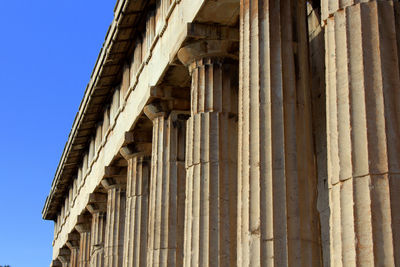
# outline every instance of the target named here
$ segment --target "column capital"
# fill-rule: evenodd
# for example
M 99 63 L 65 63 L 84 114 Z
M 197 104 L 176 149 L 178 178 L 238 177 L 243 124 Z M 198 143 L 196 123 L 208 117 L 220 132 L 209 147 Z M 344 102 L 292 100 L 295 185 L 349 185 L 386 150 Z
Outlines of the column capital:
M 97 192 L 89 194 L 89 198 L 87 208 L 90 213 L 92 214 L 97 213 L 101 213 L 101 212 L 105 213 L 107 209 L 107 194 L 98 192 Z M 90 228 L 90 223 L 89 225 L 89 230 Z
M 77 241 L 68 241 L 67 240 L 66 245 L 71 251 L 74 250 L 78 250 L 79 248 L 79 240 Z
M 134 143 L 128 144 L 122 147 L 119 152 L 124 158 L 128 161 L 137 156 L 150 156 L 151 154 L 152 146 L 151 142 L 136 142 L 138 143 Z
M 161 85 L 152 86 L 150 89 L 150 96 L 155 99 L 166 100 L 186 99 L 190 99 L 190 88 L 188 87 L 183 87 L 173 86 L 165 84 L 159 84 Z
M 68 238 L 66 244 L 67 247 L 72 251 L 74 249 L 78 249 L 79 247 L 80 237 L 79 233 L 75 232 L 73 232 L 68 234 Z
M 65 246 L 59 250 L 58 258 L 60 262 L 64 264 L 68 264 L 70 261 L 71 252 L 70 249 Z
M 148 133 L 150 132 L 144 131 L 139 130 L 137 131 L 133 131 L 125 132 L 124 143 L 124 145 L 123 146 L 136 143 L 136 144 L 145 143 L 151 143 L 152 141 L 152 136 Z
M 156 86 L 152 86 L 150 90 L 151 99 L 153 100 L 151 103 L 144 107 L 144 113 L 150 120 L 154 121 L 154 119 L 163 116 L 166 118 L 172 110 L 182 110 L 182 111 L 190 109 L 190 87 L 183 87 L 160 84 Z
M 239 50 L 239 42 L 230 40 L 202 40 L 187 45 L 181 48 L 178 52 L 178 59 L 185 65 L 189 67 L 193 63 L 198 60 L 206 58 L 230 58 L 236 60 L 238 59 L 237 51 Z
M 158 106 L 153 104 L 148 104 L 150 105 L 145 106 L 144 112 L 148 117 L 150 119 L 153 121 L 158 118 L 163 117 L 164 117 L 165 120 L 170 119 L 171 119 L 173 123 L 177 122 L 178 120 L 182 120 L 186 121 L 190 116 L 190 111 L 172 109 L 167 112 L 161 110 Z
M 111 166 L 106 166 L 104 170 L 104 176 L 102 181 L 101 182 L 102 186 L 107 190 L 111 188 L 119 187 L 120 188 L 125 188 L 126 186 L 126 172 L 124 172 L 123 168 L 119 167 Z
M 185 111 L 190 109 L 190 102 L 188 99 L 178 98 L 173 98 L 175 99 L 156 101 L 154 102 L 145 106 L 143 112 L 144 110 L 144 113 L 150 120 L 154 122 L 155 119 L 161 117 L 167 118 L 172 111 Z M 188 92 L 191 89 L 187 89 Z
M 160 102 L 155 102 L 147 105 L 145 106 L 143 111 L 148 118 L 152 121 L 157 118 L 159 117 L 163 117 L 166 118 L 168 114 L 170 109 L 169 110 L 168 103 L 165 101 L 158 101 Z
M 75 226 L 75 230 L 80 234 L 81 234 L 85 232 L 89 232 L 90 230 L 91 220 L 91 216 L 87 214 L 82 214 L 78 216 L 76 225 Z

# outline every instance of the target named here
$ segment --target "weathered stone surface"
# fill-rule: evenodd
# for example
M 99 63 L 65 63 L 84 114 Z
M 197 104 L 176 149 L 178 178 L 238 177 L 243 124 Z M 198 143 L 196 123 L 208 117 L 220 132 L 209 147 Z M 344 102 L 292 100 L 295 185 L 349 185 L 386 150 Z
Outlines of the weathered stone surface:
M 88 232 L 84 232 L 80 233 L 81 237 L 80 239 L 79 256 L 79 267 L 89 267 L 90 265 L 91 245 L 91 235 L 90 231 L 86 231 Z
M 400 218 L 398 214 L 400 185 L 398 181 L 400 144 L 399 139 L 400 132 L 397 126 L 400 119 L 398 106 L 400 81 L 399 72 L 398 42 L 396 40 L 394 3 L 390 1 L 372 1 L 363 3 L 349 2 L 334 5 L 327 1 L 322 1 L 322 6 L 325 11 L 326 51 L 328 164 L 329 199 L 331 208 L 330 229 L 331 242 L 330 251 L 332 266 L 396 266 L 400 264 Z
M 72 267 L 78 267 L 79 265 L 79 246 L 69 246 L 69 248 L 71 251 L 70 261 L 69 266 Z
M 79 243 L 79 249 L 78 266 L 81 267 L 89 267 L 90 265 L 91 247 L 91 218 L 90 214 L 85 216 L 80 216 L 81 220 L 78 219 L 78 221 L 75 227 L 75 229 L 79 232 L 80 236 Z
M 237 176 L 237 82 L 235 82 L 237 63 L 229 57 L 220 57 L 228 54 L 233 46 L 222 43 L 219 51 L 215 40 L 210 43 L 205 42 L 192 44 L 179 52 L 179 57 L 184 63 L 189 65 L 192 77 L 191 100 L 191 116 L 187 123 L 186 158 L 186 191 L 184 247 L 184 266 L 231 266 L 236 264 L 236 230 Z M 210 47 L 212 52 L 209 57 L 205 57 Z M 198 59 L 198 50 L 203 57 Z
M 74 229 L 76 218 L 88 204 L 88 195 L 97 190 L 103 177 L 104 167 L 112 164 L 115 157 L 119 156 L 119 151 L 124 141 L 124 135 L 135 128 L 144 107 L 151 98 L 150 93 L 152 87 L 156 86 L 161 79 L 170 79 L 172 85 L 187 87 L 190 79 L 185 68 L 176 62 L 175 55 L 187 37 L 188 32 L 187 23 L 192 23 L 199 10 L 203 5 L 204 0 L 178 1 L 174 0 L 164 4 L 169 8 L 160 25 L 163 31 L 155 34 L 151 48 L 145 59 L 137 56 L 137 60 L 132 60 L 135 48 L 141 41 L 144 25 L 140 25 L 141 17 L 146 17 L 148 9 L 156 7 L 152 5 L 147 6 L 148 1 L 139 1 L 125 0 L 119 2 L 120 8 L 116 9 L 115 16 L 106 38 L 104 48 L 101 53 L 86 92 L 64 152 L 49 195 L 43 211 L 44 218 L 51 220 L 57 219 L 58 209 L 63 206 L 64 192 L 72 184 L 69 179 L 81 173 L 74 205 L 70 210 L 69 216 L 64 220 L 60 220 L 59 227 L 54 239 L 53 259 L 57 258 L 59 249 L 65 244 L 67 235 Z M 124 101 L 120 102 L 120 106 L 115 121 L 110 122 L 108 112 L 109 100 L 108 93 L 113 91 L 119 85 L 120 81 L 116 79 L 105 87 L 96 85 L 100 74 L 119 70 L 119 64 L 137 64 L 137 69 L 130 69 L 129 89 L 123 97 Z M 82 161 L 82 156 L 87 152 L 86 141 L 95 135 L 97 122 L 101 123 L 104 132 L 99 149 L 85 174 L 79 171 Z M 123 34 L 132 30 L 132 28 L 142 31 L 132 36 Z M 120 39 L 122 33 L 125 39 L 124 48 L 121 42 L 113 42 Z M 126 49 L 126 54 L 118 52 Z M 118 72 L 114 77 L 120 77 Z M 129 29 L 128 25 L 135 25 Z M 103 72 L 103 67 L 108 69 Z M 90 105 L 91 111 L 87 112 Z M 125 88 L 126 84 L 120 87 Z M 169 76 L 164 76 L 167 72 Z M 94 107 L 93 102 L 97 103 Z M 105 112 L 107 116 L 103 116 Z
M 186 183 L 185 158 L 185 145 L 187 113 L 174 111 L 166 118 L 164 113 L 157 113 L 159 116 L 151 116 L 153 119 L 153 144 L 151 164 L 149 219 L 147 266 L 182 266 L 183 260 L 183 237 L 185 202 L 185 187 Z
M 317 182 L 311 118 L 311 101 L 309 88 L 307 39 L 305 9 L 305 1 L 275 0 L 264 0 L 260 1 L 242 0 L 240 28 L 241 40 L 240 63 L 239 122 L 239 154 L 238 239 L 238 266 L 262 266 L 266 264 L 270 266 L 321 266 L 318 215 L 316 207 L 317 191 Z
M 68 237 L 68 242 L 67 240 L 66 245 L 70 250 L 70 261 L 69 266 L 72 267 L 78 267 L 79 265 L 79 247 L 80 237 L 79 233 L 75 232 L 71 233 L 70 233 Z
M 55 221 L 52 266 L 93 266 L 97 267 L 166 266 L 400 266 L 400 139 L 400 91 L 400 2 L 391 0 L 344 1 L 332 0 L 313 1 L 275 0 L 118 0 L 112 22 L 69 137 L 43 210 L 43 218 Z
M 125 185 L 121 184 L 108 184 L 107 187 L 108 194 L 107 201 L 107 207 L 106 226 L 105 233 L 104 254 L 104 258 L 105 266 L 123 267 L 123 248 L 125 225 L 126 199 L 126 190 Z
M 104 254 L 104 242 L 105 238 L 106 220 L 106 213 L 103 211 L 97 211 L 92 213 L 93 217 L 92 219 L 91 236 L 91 244 L 90 267 L 105 267 Z
M 136 154 L 132 154 L 127 158 L 128 164 L 126 204 L 125 234 L 124 247 L 124 252 L 123 267 L 133 267 L 146 266 L 148 222 L 148 205 L 149 189 L 150 167 L 150 158 L 148 150 Z

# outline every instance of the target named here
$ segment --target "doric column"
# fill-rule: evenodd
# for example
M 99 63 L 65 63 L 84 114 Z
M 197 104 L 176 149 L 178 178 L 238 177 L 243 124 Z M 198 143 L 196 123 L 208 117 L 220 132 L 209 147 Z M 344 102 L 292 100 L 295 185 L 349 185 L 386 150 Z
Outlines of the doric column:
M 104 248 L 105 266 L 122 267 L 123 263 L 123 249 L 125 221 L 126 201 L 126 174 L 119 174 L 120 170 L 118 170 L 113 167 L 106 167 L 105 172 L 106 178 L 102 180 L 102 185 L 107 191 L 107 215 L 105 235 L 105 244 Z
M 166 112 L 156 107 L 156 105 L 152 104 L 145 107 L 145 114 L 153 121 L 153 133 L 151 167 L 150 192 L 148 243 L 148 257 L 147 266 L 183 266 L 183 251 L 185 196 L 186 173 L 185 168 L 185 150 L 186 122 L 188 117 L 188 113 L 178 111 Z
M 91 248 L 90 253 L 90 267 L 105 267 L 104 254 L 105 233 L 106 223 L 107 198 L 107 194 L 99 193 L 94 193 L 89 196 L 89 202 L 87 208 L 92 215 L 91 232 L 90 234 L 91 238 L 90 244 Z
M 80 238 L 79 234 L 75 231 L 74 232 L 69 234 L 68 237 L 68 242 L 67 240 L 66 245 L 70 250 L 70 262 L 69 266 L 72 267 L 78 267 L 79 265 L 79 246 Z
M 75 229 L 77 230 L 80 235 L 79 252 L 79 257 L 78 261 L 79 263 L 78 267 L 89 267 L 90 265 L 91 243 L 91 215 L 81 215 L 79 216 L 78 217 L 78 221 L 76 225 L 75 224 Z
M 58 259 L 61 263 L 62 267 L 70 267 L 70 263 L 71 253 L 70 249 L 66 246 L 64 246 L 64 247 L 60 249 L 58 257 Z
M 191 92 L 191 116 L 187 123 L 186 158 L 186 194 L 184 236 L 184 266 L 234 266 L 236 262 L 236 225 L 237 179 L 237 62 L 231 52 L 237 48 L 237 43 L 226 41 L 201 41 L 182 48 L 178 53 L 179 59 L 188 66 L 192 77 Z
M 148 210 L 149 183 L 150 173 L 150 158 L 151 148 L 150 144 L 133 144 L 122 148 L 121 153 L 128 162 L 127 184 L 126 207 L 125 235 L 124 246 L 124 256 L 123 267 L 139 267 L 146 266 L 147 241 Z
M 238 202 L 238 266 L 321 266 L 320 236 L 317 207 L 317 182 L 311 118 L 307 34 L 305 1 L 283 0 L 240 0 L 240 40 L 239 133 L 238 178 L 239 189 Z
M 69 246 L 67 242 L 67 245 L 71 252 L 70 258 L 70 262 L 68 266 L 71 267 L 78 267 L 79 249 L 79 244 L 70 245 Z
M 398 1 L 344 1 L 322 0 L 322 8 L 325 32 L 327 101 L 328 167 L 329 199 L 331 211 L 330 226 L 330 266 L 400 266 L 400 127 L 400 112 L 399 43 L 396 39 L 396 29 L 399 25 Z

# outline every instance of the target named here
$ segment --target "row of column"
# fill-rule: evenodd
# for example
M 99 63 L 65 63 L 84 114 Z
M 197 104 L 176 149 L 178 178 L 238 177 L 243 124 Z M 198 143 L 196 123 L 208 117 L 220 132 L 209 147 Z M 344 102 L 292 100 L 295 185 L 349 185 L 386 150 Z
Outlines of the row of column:
M 190 112 L 165 110 L 160 105 L 148 106 L 144 112 L 154 122 L 151 148 L 146 144 L 137 143 L 120 149 L 128 164 L 127 174 L 117 173 L 102 181 L 108 196 L 89 204 L 93 224 L 89 227 L 76 227 L 80 234 L 80 251 L 71 245 L 70 265 L 79 262 L 79 266 L 132 266 L 395 266 L 400 264 L 400 216 L 397 211 L 400 207 L 399 159 L 400 147 L 399 72 L 397 30 L 399 23 L 395 16 L 399 5 L 390 0 L 350 3 L 322 0 L 326 47 L 326 67 L 328 178 L 330 217 L 328 226 L 321 225 L 318 210 L 318 182 L 312 118 L 312 108 L 309 78 L 308 34 L 306 22 L 306 2 L 289 0 L 241 0 L 240 37 L 240 56 L 234 55 L 239 43 L 217 40 L 200 41 L 186 46 L 179 51 L 178 57 L 189 69 L 192 79 Z M 329 229 L 329 242 L 322 244 L 320 229 Z
M 90 195 L 87 210 L 92 214 L 80 215 L 75 228 L 80 234 L 79 242 L 75 247 L 63 248 L 59 254 L 60 265 L 64 267 L 105 266 L 182 266 L 183 258 L 183 238 L 185 199 L 185 145 L 187 112 L 171 112 L 167 117 L 165 113 L 153 117 L 153 141 L 150 147 L 146 144 L 133 144 L 133 148 L 125 147 L 121 149 L 121 153 L 128 162 L 127 173 L 109 173 L 102 183 L 107 193 L 94 193 Z M 58 266 L 55 261 L 52 266 Z
M 395 1 L 338 1 L 332 0 L 312 1 L 314 6 L 321 5 L 322 13 L 321 22 L 325 36 L 326 106 L 328 176 L 327 183 L 330 213 L 328 221 L 320 220 L 330 225 L 320 225 L 317 209 L 317 182 L 311 118 L 311 108 L 308 72 L 308 51 L 305 1 L 277 0 L 241 0 L 240 46 L 239 135 L 239 169 L 238 266 L 400 266 L 400 227 L 399 204 L 400 130 L 398 126 L 400 121 L 399 34 L 399 3 Z M 329 229 L 329 242 L 321 243 L 319 229 Z

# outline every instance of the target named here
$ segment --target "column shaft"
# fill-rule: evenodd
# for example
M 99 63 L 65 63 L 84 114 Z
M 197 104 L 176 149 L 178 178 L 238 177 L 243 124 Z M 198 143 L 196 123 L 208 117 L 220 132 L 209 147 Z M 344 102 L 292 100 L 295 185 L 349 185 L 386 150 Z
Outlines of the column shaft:
M 377 1 L 363 2 L 323 0 L 322 6 L 325 29 L 327 101 L 328 167 L 329 200 L 331 209 L 330 230 L 331 245 L 330 250 L 330 265 L 335 266 L 400 266 L 400 202 L 400 112 L 399 43 L 396 39 L 396 22 L 400 18 L 396 10 L 399 4 L 392 1 Z
M 91 235 L 90 231 L 86 231 L 88 232 L 84 232 L 80 233 L 80 242 L 79 261 L 79 267 L 89 267 L 90 265 L 91 244 Z
M 237 69 L 230 59 L 204 58 L 193 62 L 190 67 L 192 74 L 191 99 L 191 117 L 187 123 L 186 158 L 186 191 L 184 249 L 184 266 L 234 266 L 236 262 L 236 210 L 237 188 L 237 119 L 236 115 L 237 109 L 237 89 L 235 79 L 237 79 Z
M 126 197 L 126 193 L 125 188 L 119 185 L 115 185 L 108 188 L 107 209 L 107 215 L 105 235 L 104 258 L 105 256 L 105 266 L 119 267 L 123 265 L 123 253 L 124 231 L 125 223 Z
M 80 266 L 79 263 L 79 247 L 74 247 L 69 249 L 71 250 L 70 262 L 69 266 L 72 267 L 76 267 Z
M 104 245 L 105 235 L 106 217 L 106 213 L 100 211 L 98 212 L 94 212 L 92 216 L 91 241 L 91 246 L 90 267 L 105 267 L 104 260 Z
M 150 156 L 137 155 L 128 159 L 127 189 L 126 198 L 126 216 L 125 229 L 124 252 L 124 267 L 139 267 L 146 266 L 147 241 L 148 209 L 148 198 L 150 170 Z
M 241 0 L 240 39 L 239 133 L 238 178 L 239 189 L 238 200 L 238 266 L 321 266 L 320 238 L 317 207 L 317 181 L 311 119 L 311 100 L 309 88 L 309 76 L 306 16 L 305 1 L 279 0 Z
M 152 153 L 151 168 L 149 230 L 148 259 L 147 266 L 182 266 L 183 262 L 183 236 L 185 201 L 185 184 L 186 176 L 184 159 L 185 158 L 186 115 L 173 112 L 167 119 L 162 116 L 156 117 L 153 121 L 153 132 Z

